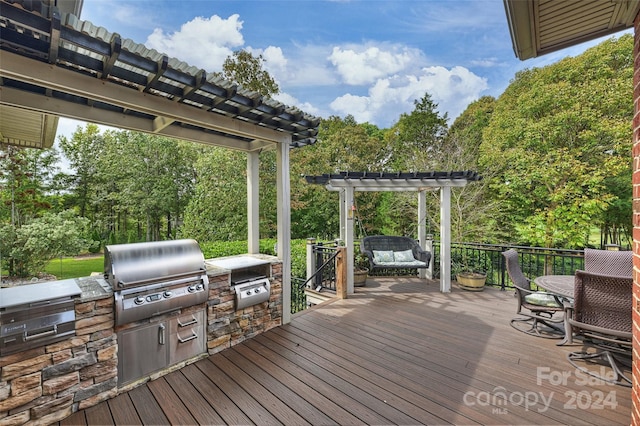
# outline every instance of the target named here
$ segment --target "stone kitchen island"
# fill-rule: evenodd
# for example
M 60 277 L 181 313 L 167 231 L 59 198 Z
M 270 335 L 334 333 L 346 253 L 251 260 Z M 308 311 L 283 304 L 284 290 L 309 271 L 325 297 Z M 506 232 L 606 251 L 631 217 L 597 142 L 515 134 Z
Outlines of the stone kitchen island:
M 123 386 L 118 386 L 118 333 L 123 326 L 115 326 L 114 291 L 101 275 L 74 279 L 82 293 L 74 299 L 75 315 L 75 335 L 57 342 L 0 357 L 0 425 L 50 424 L 61 420 L 78 410 L 88 408 L 148 381 L 153 380 L 179 368 L 234 345 L 281 324 L 282 320 L 282 265 L 276 257 L 263 255 L 244 255 L 205 260 L 209 296 L 204 304 L 184 308 L 181 312 L 164 313 L 159 318 L 188 314 L 198 309 L 206 311 L 206 350 L 197 355 L 144 376 Z M 234 270 L 218 266 L 234 259 L 242 262 L 255 260 L 268 274 L 269 299 L 237 310 L 237 294 L 232 285 Z M 29 292 L 29 285 L 23 285 L 24 290 Z

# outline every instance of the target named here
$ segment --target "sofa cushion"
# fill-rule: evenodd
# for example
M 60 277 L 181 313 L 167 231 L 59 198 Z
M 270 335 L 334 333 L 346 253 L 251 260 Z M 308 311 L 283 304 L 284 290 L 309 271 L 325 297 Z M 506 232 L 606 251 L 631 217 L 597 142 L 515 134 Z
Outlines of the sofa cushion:
M 376 264 L 388 262 L 393 262 L 394 260 L 394 252 L 392 251 L 387 251 L 373 250 L 374 261 Z
M 394 252 L 394 261 L 397 262 L 411 262 L 415 260 L 412 250 L 406 250 L 402 251 L 398 251 Z
M 381 263 L 376 262 L 376 266 L 383 268 L 396 268 L 400 269 L 407 268 L 426 268 L 427 264 L 424 262 L 418 260 L 414 260 L 409 262 L 380 262 Z

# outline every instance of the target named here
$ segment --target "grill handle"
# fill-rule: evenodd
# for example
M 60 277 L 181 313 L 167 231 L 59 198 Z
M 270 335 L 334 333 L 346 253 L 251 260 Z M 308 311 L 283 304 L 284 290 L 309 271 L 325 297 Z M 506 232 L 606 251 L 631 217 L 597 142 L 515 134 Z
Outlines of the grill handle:
M 28 335 L 26 331 L 24 334 L 24 341 L 29 341 L 40 338 L 57 334 L 57 325 L 53 325 L 51 330 L 46 331 L 39 333 Z
M 166 328 L 164 324 L 160 324 L 159 326 L 158 333 L 159 344 L 161 345 L 165 345 L 165 330 Z
M 171 284 L 170 280 L 178 280 L 182 278 L 192 278 L 196 276 L 201 275 L 207 271 L 204 269 L 198 269 L 200 270 L 170 275 L 163 275 L 161 282 L 165 285 Z M 145 285 L 154 284 L 159 282 L 157 277 L 152 279 L 146 279 L 135 281 L 131 281 L 127 282 L 120 280 L 117 282 L 118 288 L 135 287 Z

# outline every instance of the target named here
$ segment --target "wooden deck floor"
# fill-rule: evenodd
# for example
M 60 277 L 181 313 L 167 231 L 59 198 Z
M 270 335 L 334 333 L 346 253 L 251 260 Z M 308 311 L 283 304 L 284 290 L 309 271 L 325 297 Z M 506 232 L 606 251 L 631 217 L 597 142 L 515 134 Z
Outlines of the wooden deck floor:
M 406 278 L 372 279 L 351 298 L 322 305 L 296 315 L 292 322 L 86 410 L 75 413 L 59 424 L 118 425 L 149 424 L 255 424 L 319 425 L 338 424 L 560 424 L 629 425 L 631 416 L 630 388 L 600 383 L 589 383 L 568 364 L 565 354 L 581 346 L 556 347 L 557 341 L 528 336 L 509 327 L 516 303 L 512 293 L 490 288 L 478 293 L 467 292 L 454 288 L 451 294 L 439 294 L 437 284 Z

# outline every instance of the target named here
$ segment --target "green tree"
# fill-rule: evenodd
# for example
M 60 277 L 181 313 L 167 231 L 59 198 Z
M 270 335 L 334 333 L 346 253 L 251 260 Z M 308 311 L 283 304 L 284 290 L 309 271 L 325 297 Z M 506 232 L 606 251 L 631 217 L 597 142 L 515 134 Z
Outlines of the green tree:
M 58 155 L 56 149 L 40 150 L 5 145 L 0 148 L 0 185 L 1 190 L 3 220 L 7 220 L 14 226 L 19 227 L 33 218 L 37 217 L 51 208 L 50 191 L 54 176 L 57 170 Z
M 3 242 L 10 241 L 10 244 L 2 246 L 3 261 L 8 265 L 9 274 L 21 277 L 33 276 L 44 270 L 45 265 L 51 260 L 58 257 L 77 254 L 86 247 L 86 241 L 83 237 L 89 220 L 77 217 L 71 210 L 58 213 L 47 213 L 18 228 L 14 228 L 8 223 L 0 227 L 0 236 Z
M 519 72 L 514 80 L 497 101 L 480 149 L 480 162 L 491 175 L 490 185 L 495 198 L 501 203 L 501 210 L 496 212 L 496 225 L 505 240 L 551 247 L 583 247 L 587 242 L 588 233 L 593 226 L 602 226 L 619 215 L 609 215 L 609 209 L 616 205 L 616 201 L 628 196 L 628 189 L 623 189 L 631 180 L 631 164 L 629 159 L 632 137 L 630 125 L 633 117 L 632 100 L 633 38 L 627 34 L 617 39 L 610 39 L 574 58 L 568 58 L 547 67 Z M 629 209 L 625 223 L 632 217 Z
M 223 77 L 231 81 L 239 84 L 243 87 L 269 97 L 280 92 L 278 85 L 274 79 L 267 71 L 262 68 L 265 61 L 262 55 L 254 56 L 249 52 L 244 50 L 234 51 L 231 56 L 226 59 L 223 64 Z
M 186 208 L 184 225 L 181 231 L 183 237 L 195 238 L 199 241 L 224 241 L 246 239 L 247 204 L 246 183 L 246 155 L 240 152 L 214 147 L 208 147 L 197 160 L 195 166 L 198 177 L 194 197 Z
M 452 124 L 444 140 L 438 162 L 439 170 L 468 170 L 477 171 L 482 175 L 482 180 L 478 182 L 472 182 L 461 188 L 452 188 L 451 195 L 451 219 L 452 241 L 494 242 L 496 238 L 494 216 L 500 205 L 490 196 L 489 187 L 491 180 L 491 170 L 485 169 L 478 164 L 479 154 L 479 149 L 483 139 L 482 135 L 485 128 L 489 125 L 496 101 L 493 97 L 485 96 L 470 104 Z M 434 208 L 436 203 L 432 202 L 428 211 L 431 216 L 431 221 L 439 225 L 439 211 Z
M 78 208 L 81 217 L 90 217 L 88 210 L 92 200 L 92 193 L 95 189 L 98 169 L 100 168 L 100 155 L 104 142 L 97 125 L 93 124 L 87 124 L 85 128 L 78 127 L 70 139 L 62 135 L 59 139 L 59 144 L 62 152 L 69 162 L 69 167 L 72 173 L 69 176 L 67 190 L 72 192 L 72 196 L 71 200 Z
M 335 116 L 321 121 L 316 144 L 292 151 L 291 157 L 292 193 L 292 234 L 294 238 L 318 237 L 325 238 L 334 238 L 339 230 L 338 201 L 338 193 L 328 191 L 320 185 L 310 185 L 300 176 L 351 171 L 358 172 L 383 170 L 385 162 L 385 152 L 381 133 L 377 127 L 368 123 L 358 124 L 351 115 L 343 119 Z M 363 226 L 376 227 L 375 205 L 379 199 L 380 194 L 370 193 L 360 193 L 356 195 L 357 212 Z
M 193 146 L 168 138 L 133 132 L 121 131 L 108 134 L 104 137 L 105 144 L 98 178 L 100 185 L 97 198 L 106 205 L 110 214 L 106 219 L 109 224 L 110 231 L 122 236 L 128 241 L 152 241 L 170 238 L 174 238 L 176 234 L 175 225 L 181 222 L 184 209 L 192 196 L 195 183 L 195 171 L 193 167 L 197 154 Z
M 409 114 L 403 113 L 396 124 L 386 133 L 388 142 L 387 146 L 392 150 L 389 154 L 391 169 L 398 171 L 417 171 L 434 170 L 438 164 L 447 130 L 447 114 L 440 115 L 437 109 L 438 105 L 433 100 L 428 92 L 421 99 L 414 101 L 414 110 Z

